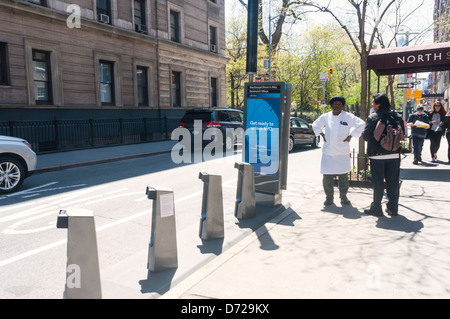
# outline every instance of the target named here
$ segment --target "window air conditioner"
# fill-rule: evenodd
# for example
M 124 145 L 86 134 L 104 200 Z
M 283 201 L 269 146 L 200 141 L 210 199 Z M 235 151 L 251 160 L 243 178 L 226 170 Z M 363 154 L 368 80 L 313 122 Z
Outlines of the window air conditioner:
M 110 22 L 110 17 L 107 15 L 103 14 L 99 14 L 99 21 L 103 23 L 109 24 Z
M 146 25 L 142 24 L 136 24 L 135 26 L 136 32 L 143 33 L 144 33 L 148 30 L 147 29 Z

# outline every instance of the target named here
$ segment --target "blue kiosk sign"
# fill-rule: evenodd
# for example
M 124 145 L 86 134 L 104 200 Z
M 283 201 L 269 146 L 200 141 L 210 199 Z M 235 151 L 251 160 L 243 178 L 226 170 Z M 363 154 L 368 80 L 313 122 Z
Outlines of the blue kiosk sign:
M 285 189 L 287 168 L 287 159 L 288 155 L 287 144 L 289 137 L 289 122 L 290 96 L 290 86 L 282 82 L 265 82 L 261 83 L 246 83 L 245 90 L 245 107 L 244 118 L 245 130 L 244 161 L 253 165 L 255 174 L 255 187 L 257 192 L 273 194 L 279 194 L 281 189 Z

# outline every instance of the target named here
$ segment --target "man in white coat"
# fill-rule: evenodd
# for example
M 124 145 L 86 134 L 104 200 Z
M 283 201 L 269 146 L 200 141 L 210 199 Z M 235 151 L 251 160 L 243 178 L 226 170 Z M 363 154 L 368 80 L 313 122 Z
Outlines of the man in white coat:
M 347 194 L 349 186 L 349 178 L 348 174 L 351 170 L 350 148 L 349 143 L 352 138 L 359 138 L 363 131 L 365 126 L 365 122 L 354 115 L 343 110 L 345 103 L 345 98 L 338 96 L 334 96 L 330 101 L 332 111 L 322 115 L 313 123 L 312 127 L 316 136 L 321 135 L 324 141 L 322 153 L 321 170 L 321 174 L 323 174 L 323 185 L 326 198 L 324 205 L 327 206 L 334 204 L 334 177 L 338 175 L 339 181 L 339 188 L 341 203 L 343 205 L 349 205 L 352 203 L 347 199 Z

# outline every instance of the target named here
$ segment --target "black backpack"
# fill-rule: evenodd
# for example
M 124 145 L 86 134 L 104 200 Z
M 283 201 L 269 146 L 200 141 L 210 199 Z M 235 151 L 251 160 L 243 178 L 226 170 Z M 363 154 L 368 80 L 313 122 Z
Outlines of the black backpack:
M 388 113 L 382 118 L 378 120 L 376 127 L 374 131 L 374 137 L 377 142 L 379 142 L 381 147 L 386 151 L 395 152 L 399 150 L 401 146 L 401 142 L 405 137 L 400 121 L 402 120 L 392 112 Z

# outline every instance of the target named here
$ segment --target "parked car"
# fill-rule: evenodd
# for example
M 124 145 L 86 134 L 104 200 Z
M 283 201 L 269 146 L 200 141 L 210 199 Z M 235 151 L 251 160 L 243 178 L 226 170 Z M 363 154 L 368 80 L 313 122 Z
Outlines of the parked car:
M 5 194 L 14 192 L 18 190 L 22 184 L 25 178 L 31 175 L 35 171 L 37 163 L 37 157 L 35 153 L 31 148 L 30 144 L 25 140 L 18 138 L 0 135 L 0 194 Z
M 210 127 L 219 128 L 222 134 L 222 143 L 224 151 L 234 149 L 234 145 L 242 141 L 243 131 L 243 112 L 239 110 L 224 108 L 216 108 L 202 109 L 195 109 L 187 110 L 178 125 L 178 127 L 183 127 L 189 130 L 191 134 L 192 142 L 194 136 L 201 132 L 194 132 L 194 120 L 202 120 L 202 141 L 203 146 L 208 144 L 215 138 L 214 134 L 211 139 L 203 140 L 203 133 Z M 226 134 L 229 127 L 234 130 L 235 134 Z M 242 130 L 235 130 L 237 129 L 242 129 Z
M 290 137 L 289 144 L 288 148 L 290 153 L 296 145 L 310 145 L 315 148 L 319 145 L 320 141 L 320 137 L 316 137 L 313 131 L 312 126 L 302 119 L 297 117 L 290 117 Z

